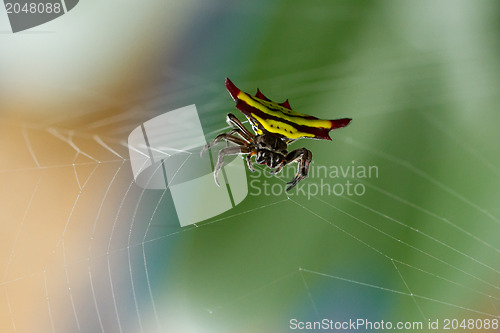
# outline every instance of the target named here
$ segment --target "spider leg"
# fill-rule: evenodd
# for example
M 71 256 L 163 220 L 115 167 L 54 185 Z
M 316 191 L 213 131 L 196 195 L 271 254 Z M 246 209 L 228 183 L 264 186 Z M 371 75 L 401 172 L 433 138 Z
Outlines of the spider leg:
M 271 175 L 275 175 L 281 172 L 282 168 L 287 164 L 290 163 L 285 161 L 287 160 L 283 160 L 274 170 L 270 170 L 269 172 Z
M 248 167 L 251 172 L 255 172 L 255 170 L 253 166 L 253 164 L 251 160 L 251 158 L 253 155 L 254 154 L 250 153 L 246 156 L 246 160 Z
M 244 140 L 240 138 L 230 134 L 226 133 L 222 133 L 217 136 L 213 141 L 205 145 L 203 148 L 200 152 L 200 156 L 202 156 L 204 152 L 221 141 L 224 140 L 232 142 L 240 146 L 246 146 L 248 143 Z
M 228 147 L 221 149 L 218 155 L 217 163 L 215 167 L 214 174 L 215 183 L 220 187 L 220 185 L 218 181 L 218 174 L 223 165 L 224 157 L 228 155 L 234 155 L 247 154 L 251 152 L 252 151 L 250 147 L 244 146 L 234 146 L 232 147 Z
M 287 183 L 288 187 L 287 186 L 286 191 L 290 190 L 302 179 L 307 177 L 310 163 L 312 159 L 312 153 L 308 150 L 304 148 L 300 148 L 293 151 L 287 154 L 285 164 L 286 165 L 296 161 L 299 163 L 296 175 L 292 181 Z
M 243 132 L 239 129 L 233 129 L 227 133 L 230 135 L 232 135 L 236 134 L 246 142 L 249 144 L 253 142 L 253 140 L 248 138 L 247 137 L 246 133 Z
M 231 126 L 236 129 L 240 130 L 239 134 L 245 139 L 249 142 L 252 142 L 253 140 L 254 135 L 247 129 L 235 115 L 231 113 L 228 113 L 226 118 L 226 122 Z

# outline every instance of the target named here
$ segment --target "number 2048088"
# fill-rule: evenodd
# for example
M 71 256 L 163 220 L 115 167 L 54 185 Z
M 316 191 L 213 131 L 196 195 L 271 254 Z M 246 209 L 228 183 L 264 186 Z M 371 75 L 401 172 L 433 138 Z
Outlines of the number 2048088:
M 444 323 L 443 329 L 448 330 L 496 330 L 499 328 L 499 319 L 495 318 L 496 319 L 465 319 L 461 320 L 455 319 L 443 319 L 443 325 Z
M 49 2 L 45 3 L 39 2 L 41 3 L 36 3 L 36 2 L 20 4 L 21 3 L 10 3 L 5 3 L 6 9 L 8 14 L 17 14 L 21 13 L 32 14 L 39 14 L 43 13 L 50 14 L 57 13 L 55 14 L 61 13 L 62 10 L 61 3 L 51 3 Z

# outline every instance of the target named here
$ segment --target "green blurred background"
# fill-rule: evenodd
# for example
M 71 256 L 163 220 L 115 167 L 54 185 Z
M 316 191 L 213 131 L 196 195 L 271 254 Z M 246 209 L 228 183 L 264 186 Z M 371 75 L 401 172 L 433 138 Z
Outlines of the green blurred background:
M 428 320 L 496 318 L 500 316 L 500 288 L 499 131 L 500 118 L 499 3 L 495 1 L 322 1 L 192 1 L 182 2 L 82 1 L 72 12 L 54 21 L 24 33 L 10 34 L 4 11 L 0 17 L 2 52 L 0 56 L 1 142 L 1 263 L 4 268 L 1 331 L 132 332 L 290 332 L 290 319 L 302 321 L 365 319 L 373 321 L 422 321 L 426 327 Z M 125 141 L 131 130 L 152 117 L 189 104 L 196 104 L 209 140 L 225 127 L 225 115 L 231 111 L 243 119 L 223 85 L 225 76 L 249 94 L 257 88 L 277 103 L 288 98 L 293 109 L 322 118 L 354 118 L 347 128 L 332 132 L 333 141 L 298 140 L 291 148 L 307 147 L 314 153 L 314 166 L 377 166 L 378 177 L 350 180 L 365 185 L 364 196 L 250 195 L 234 209 L 195 226 L 179 227 L 169 191 L 142 190 L 134 184 Z M 259 179 L 284 186 L 289 177 L 266 178 Z M 300 184 L 318 184 L 321 179 L 311 176 Z M 325 181 L 345 182 L 344 178 Z

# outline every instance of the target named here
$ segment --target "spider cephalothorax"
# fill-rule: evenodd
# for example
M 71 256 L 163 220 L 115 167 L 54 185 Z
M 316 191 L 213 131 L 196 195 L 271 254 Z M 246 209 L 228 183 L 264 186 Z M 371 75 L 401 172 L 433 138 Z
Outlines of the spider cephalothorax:
M 272 135 L 265 134 L 255 136 L 254 141 L 254 145 L 257 151 L 256 153 L 255 162 L 258 164 L 266 164 L 269 168 L 274 169 L 285 161 L 287 153 L 287 145 L 282 139 Z
M 247 164 L 250 170 L 254 171 L 251 158 L 255 156 L 255 163 L 268 165 L 273 174 L 280 172 L 283 167 L 293 162 L 298 162 L 299 166 L 295 178 L 288 184 L 287 191 L 294 187 L 301 179 L 307 177 L 310 163 L 312 158 L 312 153 L 304 147 L 288 152 L 287 146 L 296 139 L 305 138 L 331 140 L 328 134 L 331 130 L 348 125 L 351 119 L 347 118 L 332 120 L 323 120 L 291 110 L 288 100 L 282 103 L 274 103 L 266 97 L 257 89 L 257 94 L 252 96 L 241 91 L 228 79 L 225 80 L 226 87 L 236 103 L 237 108 L 242 111 L 251 124 L 256 135 L 252 134 L 231 112 L 227 116 L 226 121 L 233 129 L 227 133 L 220 134 L 210 143 L 205 146 L 201 153 L 208 149 L 222 140 L 230 141 L 238 145 L 224 148 L 219 153 L 214 173 L 215 183 L 219 185 L 217 177 L 226 155 L 246 155 Z

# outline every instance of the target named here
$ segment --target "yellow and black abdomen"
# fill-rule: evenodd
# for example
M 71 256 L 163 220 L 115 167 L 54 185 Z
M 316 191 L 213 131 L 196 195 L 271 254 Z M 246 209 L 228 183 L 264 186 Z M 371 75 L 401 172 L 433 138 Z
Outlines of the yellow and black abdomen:
M 291 141 L 301 138 L 306 138 L 330 140 L 329 132 L 334 129 L 343 127 L 349 124 L 351 119 L 347 118 L 332 120 L 325 120 L 291 110 L 288 100 L 282 103 L 277 103 L 270 100 L 266 97 L 257 89 L 256 95 L 252 96 L 240 90 L 228 79 L 226 79 L 226 87 L 233 98 L 237 102 L 236 106 L 249 120 L 254 130 L 258 134 L 269 133 L 283 137 Z

